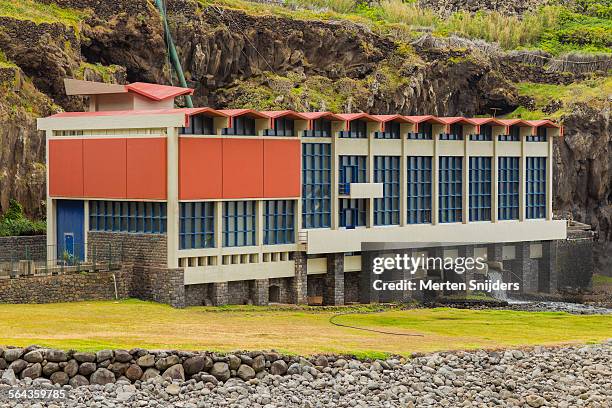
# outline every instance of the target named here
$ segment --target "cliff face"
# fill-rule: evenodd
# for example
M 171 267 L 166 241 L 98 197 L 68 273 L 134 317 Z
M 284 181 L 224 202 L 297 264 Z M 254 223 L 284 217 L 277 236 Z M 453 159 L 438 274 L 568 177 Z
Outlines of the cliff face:
M 421 43 L 414 44 L 349 21 L 327 21 L 296 18 L 279 13 L 252 13 L 226 7 L 204 6 L 189 0 L 167 1 L 172 30 L 188 81 L 196 90 L 195 104 L 217 107 L 250 107 L 264 109 L 367 111 L 378 113 L 457 115 L 491 114 L 491 108 L 499 108 L 503 114 L 530 102 L 518 93 L 512 81 L 568 83 L 581 78 L 568 74 L 551 74 L 536 65 L 520 64 L 478 47 Z M 128 81 L 171 83 L 160 21 L 156 9 L 148 1 L 44 0 L 77 10 L 81 17 L 78 26 L 56 22 L 34 22 L 21 18 L 0 17 L 0 48 L 14 71 L 23 74 L 21 81 L 1 80 L 2 86 L 13 90 L 0 96 L 0 147 L 0 207 L 7 208 L 9 196 L 23 201 L 28 214 L 43 214 L 44 186 L 44 137 L 35 131 L 34 119 L 58 109 L 79 110 L 84 107 L 81 99 L 63 95 L 62 78 L 73 77 L 119 82 Z M 565 118 L 565 137 L 555 145 L 555 212 L 571 212 L 574 218 L 594 225 L 607 243 L 612 240 L 611 142 L 608 104 L 595 108 L 584 105 L 572 106 Z M 602 248 L 600 258 L 602 268 L 609 268 Z M 28 98 L 23 98 L 23 87 L 29 89 Z M 15 90 L 7 83 L 20 84 Z

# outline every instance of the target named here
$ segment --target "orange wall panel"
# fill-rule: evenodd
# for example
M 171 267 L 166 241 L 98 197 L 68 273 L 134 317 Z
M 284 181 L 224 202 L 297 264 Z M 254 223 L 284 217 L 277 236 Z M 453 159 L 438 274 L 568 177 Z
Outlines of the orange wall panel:
M 234 139 L 227 138 L 223 139 L 223 198 L 227 199 L 252 198 L 263 197 L 263 140 L 238 138 Z
M 84 196 L 95 198 L 127 198 L 126 185 L 126 139 L 87 139 L 83 141 L 84 175 Z
M 223 148 L 221 139 L 194 138 L 181 137 L 179 140 L 179 198 L 183 200 L 222 198 L 222 154 Z
M 167 172 L 166 165 L 167 159 L 166 138 L 133 138 L 127 139 L 126 182 L 127 198 L 134 199 L 167 199 Z
M 301 193 L 301 146 L 299 140 L 274 140 L 266 139 L 264 142 L 264 197 L 268 198 L 283 197 L 299 197 Z
M 49 177 L 49 192 L 50 196 L 68 197 L 82 197 L 84 192 L 83 187 L 83 140 L 49 140 L 49 161 L 48 165 Z

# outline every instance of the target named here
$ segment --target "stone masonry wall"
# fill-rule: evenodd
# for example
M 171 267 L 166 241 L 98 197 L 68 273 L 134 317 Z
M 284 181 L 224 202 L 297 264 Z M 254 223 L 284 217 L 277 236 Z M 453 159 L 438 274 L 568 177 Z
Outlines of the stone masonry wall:
M 167 240 L 166 235 L 160 234 L 142 234 L 90 231 L 88 234 L 88 259 L 93 260 L 94 250 L 97 256 L 107 260 L 109 249 L 114 254 L 113 257 L 119 256 L 118 261 L 143 266 L 160 266 L 167 265 Z
M 131 285 L 130 296 L 136 297 L 140 299 L 153 301 L 168 304 L 177 307 L 185 307 L 185 296 L 184 273 L 183 269 L 176 269 L 145 267 L 138 265 L 134 265 L 132 269 L 131 278 Z
M 23 259 L 26 259 L 25 255 L 27 250 L 29 255 L 29 259 L 37 261 L 42 261 L 46 259 L 46 235 L 36 235 L 32 236 L 20 236 L 0 237 L 0 262 Z

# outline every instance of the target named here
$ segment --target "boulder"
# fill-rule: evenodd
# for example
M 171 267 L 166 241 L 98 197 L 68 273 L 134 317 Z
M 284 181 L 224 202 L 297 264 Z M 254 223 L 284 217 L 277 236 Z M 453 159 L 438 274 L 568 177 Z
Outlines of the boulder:
M 24 369 L 21 373 L 21 378 L 28 378 L 35 379 L 40 377 L 42 373 L 42 366 L 40 363 L 36 363 Z
M 10 364 L 8 368 L 13 370 L 14 374 L 18 374 L 27 367 L 28 363 L 24 360 L 20 359 L 17 359 Z
M 85 386 L 90 384 L 86 377 L 78 374 L 77 375 L 69 380 L 69 385 L 70 385 L 75 388 L 81 386 Z
M 212 375 L 220 381 L 228 381 L 226 380 L 230 378 L 231 373 L 230 372 L 229 366 L 227 363 L 223 362 L 217 362 L 215 363 L 214 363 L 212 369 L 211 367 L 210 374 Z
M 320 355 L 316 357 L 315 361 L 315 365 L 318 366 L 323 367 L 327 367 L 329 364 L 327 357 L 324 355 Z
M 122 363 L 127 363 L 131 361 L 132 360 L 132 356 L 128 351 L 124 350 L 115 350 L 114 355 L 115 361 Z
M 51 382 L 55 384 L 58 384 L 62 386 L 68 384 L 70 380 L 68 374 L 62 371 L 58 371 L 53 373 L 50 377 Z
M 116 362 L 112 364 L 107 368 L 110 370 L 114 373 L 116 377 L 119 377 L 123 375 L 129 367 L 131 365 L 128 363 L 122 363 Z
M 180 363 L 178 356 L 174 355 L 170 355 L 170 356 L 163 358 L 159 359 L 155 364 L 155 366 L 158 370 L 163 371 L 172 366 Z
M 237 373 L 238 377 L 245 381 L 255 378 L 256 374 L 255 370 L 251 367 L 245 364 L 243 364 L 238 367 Z
M 275 360 L 271 365 L 270 369 L 270 373 L 274 375 L 285 375 L 287 371 L 288 368 L 286 362 L 282 360 Z
M 162 375 L 162 379 L 163 378 L 170 381 L 175 380 L 185 381 L 185 373 L 182 365 L 180 364 L 176 364 L 166 369 Z
M 166 388 L 166 392 L 170 395 L 178 395 L 180 392 L 180 386 L 177 384 L 169 384 Z
M 265 369 L 265 365 L 266 363 L 264 355 L 260 354 L 254 358 L 252 364 L 252 368 L 256 371 L 254 372 L 259 372 Z
M 42 363 L 43 359 L 43 356 L 41 352 L 37 350 L 33 351 L 31 351 L 27 353 L 23 356 L 23 360 L 27 361 L 29 363 Z
M 96 360 L 97 362 L 101 362 L 112 359 L 113 357 L 113 352 L 112 350 L 104 349 L 106 350 L 101 350 L 96 353 Z
M 62 350 L 52 349 L 48 349 L 45 354 L 45 358 L 47 361 L 56 362 L 63 362 L 67 361 L 67 353 Z
M 77 352 L 73 354 L 73 357 L 76 361 L 80 363 L 91 362 L 95 362 L 96 360 L 96 354 L 93 353 Z
M 197 355 L 187 359 L 183 362 L 183 366 L 185 373 L 185 375 L 190 376 L 199 372 L 204 371 L 204 368 L 207 362 L 206 360 L 208 357 L 201 355 Z M 211 363 L 212 365 L 212 360 Z
M 218 381 L 213 375 L 205 374 L 201 376 L 201 382 L 205 384 L 208 383 L 210 383 L 216 386 L 218 383 Z
M 7 368 L 8 366 L 8 364 L 4 358 L 0 358 L 0 370 L 3 370 Z
M 71 359 L 66 365 L 63 370 L 70 378 L 75 376 L 78 372 L 79 366 L 76 360 L 75 359 Z
M 138 358 L 136 363 L 140 366 L 140 367 L 145 368 L 153 367 L 155 364 L 155 360 L 154 356 L 150 354 L 146 354 Z
M 236 370 L 240 367 L 241 363 L 241 359 L 235 355 L 231 354 L 227 356 L 230 369 L 231 370 Z
M 129 380 L 133 382 L 140 379 L 142 377 L 143 373 L 142 369 L 139 365 L 135 364 L 131 364 L 129 368 L 126 370 L 125 375 Z
M 48 377 L 49 377 L 54 373 L 61 370 L 58 363 L 51 362 L 47 362 L 43 367 L 42 370 L 43 376 Z
M 16 349 L 8 349 L 4 351 L 4 355 L 3 358 L 9 363 L 10 363 L 20 358 L 23 353 L 23 349 L 19 348 L 14 348 Z
M 2 382 L 9 384 L 7 385 L 15 386 L 17 383 L 17 379 L 15 374 L 13 370 L 9 368 L 9 369 L 4 370 L 4 371 L 1 378 Z
M 154 378 L 159 376 L 160 374 L 158 370 L 150 367 L 146 369 L 141 378 L 141 381 L 147 381 Z
M 112 372 L 107 369 L 103 368 L 99 368 L 91 375 L 90 380 L 91 384 L 103 385 L 115 382 L 115 376 Z
M 97 367 L 95 363 L 91 362 L 86 362 L 84 363 L 83 363 L 79 366 L 78 373 L 84 376 L 87 376 L 91 374 L 96 371 Z
M 300 364 L 298 363 L 293 363 L 288 367 L 287 372 L 288 375 L 301 374 L 302 370 Z

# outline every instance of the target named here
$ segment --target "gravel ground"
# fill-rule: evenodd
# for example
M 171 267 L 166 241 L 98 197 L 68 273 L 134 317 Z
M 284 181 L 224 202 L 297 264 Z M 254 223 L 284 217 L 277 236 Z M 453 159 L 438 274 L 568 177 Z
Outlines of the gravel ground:
M 337 360 L 332 367 L 294 366 L 292 375 L 282 376 L 268 375 L 245 382 L 233 378 L 224 383 L 190 381 L 181 384 L 164 381 L 159 378 L 143 383 L 129 384 L 120 382 L 104 386 L 94 385 L 70 389 L 70 398 L 62 402 L 7 400 L 9 385 L 0 384 L 0 407 L 180 407 L 185 408 L 208 407 L 456 407 L 466 406 L 489 407 L 495 406 L 512 407 L 612 407 L 612 338 L 606 344 L 560 348 L 537 347 L 530 350 L 482 351 L 429 354 L 406 361 L 395 359 L 365 363 L 354 360 Z M 18 382 L 17 387 L 52 386 L 26 380 Z

